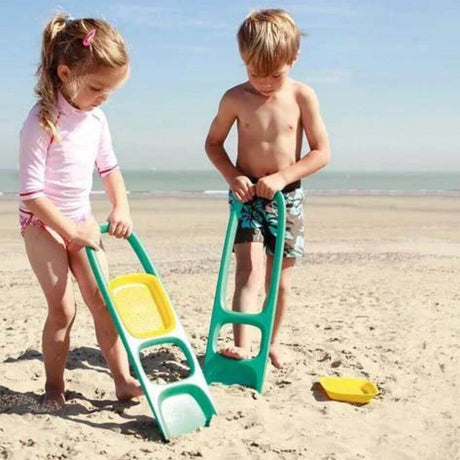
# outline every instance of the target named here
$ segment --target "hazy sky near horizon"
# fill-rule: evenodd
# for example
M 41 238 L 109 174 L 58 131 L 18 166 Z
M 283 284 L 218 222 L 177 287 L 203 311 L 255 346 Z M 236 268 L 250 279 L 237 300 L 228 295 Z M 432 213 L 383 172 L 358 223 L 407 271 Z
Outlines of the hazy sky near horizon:
M 131 77 L 126 85 L 103 106 L 109 120 L 116 152 L 123 168 L 190 169 L 212 168 L 202 149 L 206 133 L 224 90 L 246 80 L 245 71 L 238 54 L 235 36 L 239 24 L 252 9 L 272 7 L 287 9 L 307 36 L 302 39 L 300 58 L 293 69 L 291 76 L 312 86 L 318 93 L 324 118 L 331 138 L 333 158 L 329 168 L 335 170 L 460 170 L 459 128 L 460 124 L 460 35 L 458 31 L 460 4 L 457 0 L 390 0 L 377 2 L 358 0 L 295 0 L 279 1 L 171 0 L 167 1 L 127 0 L 64 0 L 60 2 L 44 0 L 0 2 L 0 85 L 2 92 L 0 115 L 0 168 L 16 168 L 18 132 L 27 113 L 35 102 L 33 88 L 43 26 L 58 8 L 68 12 L 74 17 L 93 16 L 108 19 L 120 30 L 128 44 L 132 63 Z M 233 132 L 227 148 L 234 154 L 235 139 Z

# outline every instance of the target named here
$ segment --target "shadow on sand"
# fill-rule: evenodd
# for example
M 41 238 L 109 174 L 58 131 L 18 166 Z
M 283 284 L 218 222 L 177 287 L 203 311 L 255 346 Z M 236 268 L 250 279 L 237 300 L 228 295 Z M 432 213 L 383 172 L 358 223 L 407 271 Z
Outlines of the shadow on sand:
M 44 395 L 32 392 L 19 392 L 0 385 L 0 414 L 15 414 L 19 415 L 32 414 L 39 416 L 45 414 L 92 427 L 98 429 L 104 429 L 121 433 L 121 434 L 135 436 L 143 439 L 158 442 L 162 440 L 161 436 L 152 418 L 145 415 L 132 416 L 125 413 L 126 409 L 140 402 L 123 402 L 107 399 L 101 400 L 88 398 L 80 393 L 72 391 L 66 391 L 66 404 L 63 408 L 53 411 L 46 408 L 41 404 Z M 91 421 L 87 416 L 98 412 L 110 412 L 118 414 L 126 422 L 95 422 L 93 417 Z
M 20 392 L 0 385 L 0 414 L 15 414 L 19 415 L 30 414 L 46 414 L 89 426 L 94 428 L 115 431 L 125 435 L 129 435 L 152 441 L 161 441 L 162 439 L 159 431 L 150 412 L 146 415 L 129 415 L 124 411 L 140 402 L 121 402 L 117 400 L 103 399 L 91 399 L 76 391 L 66 391 L 66 405 L 59 410 L 52 410 L 42 405 L 43 395 L 35 392 Z M 154 352 L 144 353 L 141 359 L 145 372 L 150 379 L 162 383 L 169 383 L 183 379 L 189 375 L 190 370 L 185 360 L 175 352 L 167 348 L 159 347 Z M 104 359 L 98 349 L 87 347 L 80 347 L 70 351 L 67 363 L 67 369 L 83 369 L 110 374 Z M 16 358 L 10 357 L 3 362 L 12 364 L 26 360 L 34 360 L 43 361 L 43 356 L 38 350 L 29 349 Z M 118 414 L 126 422 L 94 422 L 95 418 L 89 415 L 96 413 L 109 412 Z

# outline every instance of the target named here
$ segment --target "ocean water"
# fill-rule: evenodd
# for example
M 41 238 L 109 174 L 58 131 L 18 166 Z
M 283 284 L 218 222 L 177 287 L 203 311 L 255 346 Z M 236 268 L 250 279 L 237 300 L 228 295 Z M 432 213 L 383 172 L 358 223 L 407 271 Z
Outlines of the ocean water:
M 460 171 L 455 172 L 342 172 L 324 170 L 302 180 L 302 185 L 307 194 L 318 195 L 425 195 L 460 196 Z M 227 193 L 227 185 L 220 175 L 214 170 L 161 171 L 155 170 L 124 170 L 123 173 L 127 187 L 132 195 L 149 196 L 216 196 Z M 3 199 L 17 196 L 18 186 L 18 172 L 14 170 L 0 170 L 0 194 Z M 103 187 L 99 178 L 95 176 L 93 189 L 95 194 L 102 193 Z

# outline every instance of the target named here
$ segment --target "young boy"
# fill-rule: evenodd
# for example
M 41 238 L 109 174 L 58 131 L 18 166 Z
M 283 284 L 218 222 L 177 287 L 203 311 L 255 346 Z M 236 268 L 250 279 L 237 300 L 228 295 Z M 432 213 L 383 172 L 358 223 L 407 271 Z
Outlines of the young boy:
M 301 33 L 289 14 L 279 8 L 252 12 L 240 26 L 237 36 L 240 54 L 247 70 L 248 81 L 230 89 L 223 96 L 217 114 L 212 123 L 206 141 L 205 149 L 210 160 L 226 180 L 230 188 L 230 204 L 236 199 L 244 203 L 235 241 L 236 271 L 232 309 L 248 313 L 257 302 L 258 292 L 264 280 L 264 245 L 267 253 L 265 284 L 269 287 L 277 229 L 268 224 L 277 220 L 276 205 L 272 200 L 276 191 L 282 191 L 286 202 L 286 234 L 278 300 L 270 351 L 270 359 L 275 367 L 282 367 L 279 351 L 279 332 L 286 308 L 293 270 L 297 258 L 303 255 L 303 192 L 299 180 L 312 174 L 328 164 L 330 156 L 328 136 L 320 112 L 317 98 L 312 88 L 292 79 L 288 75 L 298 56 Z M 221 350 L 222 354 L 235 359 L 248 358 L 250 350 L 249 326 L 234 325 L 235 345 Z M 235 120 L 238 128 L 238 143 L 236 166 L 231 162 L 223 144 Z M 301 152 L 303 131 L 308 139 L 310 151 L 302 157 Z

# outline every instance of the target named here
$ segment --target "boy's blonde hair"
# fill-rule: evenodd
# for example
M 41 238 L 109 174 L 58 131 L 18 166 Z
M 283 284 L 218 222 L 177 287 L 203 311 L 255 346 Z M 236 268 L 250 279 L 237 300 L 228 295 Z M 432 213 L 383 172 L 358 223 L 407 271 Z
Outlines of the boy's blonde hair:
M 284 65 L 293 63 L 297 57 L 300 45 L 300 38 L 302 34 L 296 25 L 293 19 L 286 11 L 279 9 L 267 9 L 252 12 L 244 21 L 241 25 L 238 31 L 237 36 L 240 54 L 245 64 L 254 68 L 258 75 L 265 76 L 275 71 Z
M 39 114 L 41 126 L 53 136 L 59 137 L 56 126 L 56 104 L 58 92 L 61 84 L 57 71 L 58 65 L 65 64 L 77 78 L 72 83 L 73 98 L 76 95 L 81 78 L 86 74 L 95 72 L 99 68 L 104 67 L 115 68 L 122 67 L 129 62 L 126 46 L 122 37 L 110 24 L 103 20 L 89 18 L 73 19 L 68 15 L 63 13 L 58 13 L 46 26 L 43 33 L 41 59 L 37 71 L 38 81 L 35 87 L 35 92 L 39 99 Z M 84 43 L 85 37 L 94 29 L 92 40 Z

